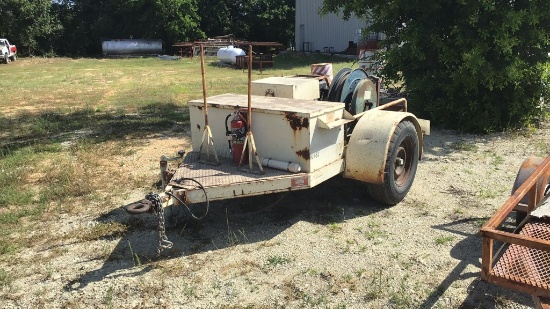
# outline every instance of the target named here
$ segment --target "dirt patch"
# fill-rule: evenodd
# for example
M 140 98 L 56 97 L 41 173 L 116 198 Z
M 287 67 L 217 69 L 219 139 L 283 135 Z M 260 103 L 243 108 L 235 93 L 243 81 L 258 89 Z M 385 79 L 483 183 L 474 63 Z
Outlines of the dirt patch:
M 11 259 L 0 264 L 10 282 L 2 287 L 2 308 L 40 307 L 63 308 L 111 307 L 116 308 L 397 308 L 527 308 L 533 305 L 529 297 L 479 281 L 481 249 L 481 239 L 477 234 L 482 224 L 493 214 L 509 195 L 517 170 L 528 155 L 550 155 L 550 126 L 541 129 L 526 136 L 518 134 L 462 135 L 447 131 L 435 130 L 425 139 L 424 154 L 412 189 L 404 201 L 393 207 L 385 207 L 370 200 L 364 185 L 337 177 L 309 190 L 289 193 L 274 205 L 282 196 L 274 195 L 212 203 L 209 217 L 202 221 L 183 220 L 167 232 L 175 247 L 157 256 L 156 219 L 150 215 L 129 216 L 119 207 L 142 198 L 147 191 L 143 188 L 132 188 L 120 183 L 121 199 L 111 201 L 112 207 L 103 211 L 92 208 L 84 214 L 61 214 L 49 221 L 37 223 L 33 230 L 19 235 L 27 238 L 36 231 L 45 231 L 58 237 L 19 251 Z M 190 146 L 188 138 L 150 136 L 137 151 L 123 159 L 121 171 L 154 180 L 158 174 L 158 159 L 163 154 L 173 154 Z M 183 209 L 173 209 L 174 218 L 184 218 Z

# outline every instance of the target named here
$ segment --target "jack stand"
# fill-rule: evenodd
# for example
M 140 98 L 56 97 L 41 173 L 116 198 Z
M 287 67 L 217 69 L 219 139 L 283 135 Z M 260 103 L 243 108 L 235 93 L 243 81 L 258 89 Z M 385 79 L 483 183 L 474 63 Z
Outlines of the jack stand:
M 208 108 L 206 90 L 205 66 L 204 61 L 204 48 L 202 44 L 200 45 L 201 57 L 201 68 L 202 78 L 203 96 L 203 100 L 204 106 L 203 106 L 205 121 L 204 130 L 201 144 L 199 150 L 199 157 L 198 155 L 199 162 L 208 164 L 213 165 L 220 165 L 220 163 L 214 143 L 212 133 L 208 121 Z M 201 160 L 202 150 L 203 146 L 206 141 L 206 161 Z M 215 158 L 215 162 L 210 162 L 210 147 L 213 150 Z
M 199 150 L 199 162 L 208 164 L 213 165 L 220 165 L 220 163 L 214 143 L 212 135 L 212 133 L 209 126 L 207 125 L 206 125 L 204 130 L 201 144 Z M 206 154 L 206 160 L 201 160 L 202 150 L 205 143 L 206 143 L 206 148 L 205 146 Z M 215 162 L 211 161 L 210 160 L 210 148 L 212 148 L 214 154 L 215 160 Z
M 249 160 L 248 159 L 249 166 L 249 170 L 244 169 L 240 169 L 241 171 L 245 171 L 253 173 L 261 174 L 265 173 L 261 163 L 261 161 L 257 153 L 253 135 L 252 131 L 248 131 L 244 142 L 243 149 L 246 149 L 248 143 L 251 143 L 250 144 L 248 148 L 248 152 Z M 255 171 L 253 168 L 253 155 L 256 159 L 256 161 L 258 165 L 259 171 Z M 239 167 L 241 166 L 243 161 L 244 155 L 244 150 L 241 154 L 241 157 L 239 163 Z
M 249 142 L 251 147 L 248 147 L 248 151 L 249 159 L 248 161 L 249 165 L 249 170 L 244 169 L 240 169 L 241 171 L 245 171 L 253 173 L 261 174 L 265 173 L 260 159 L 257 153 L 256 147 L 251 127 L 252 121 L 252 115 L 251 84 L 251 80 L 252 60 L 253 56 L 252 49 L 252 45 L 249 45 L 248 62 L 248 101 L 247 124 L 247 132 L 242 151 L 239 163 L 239 168 L 242 164 L 246 147 Z M 259 172 L 253 170 L 253 156 L 255 157 L 259 168 Z

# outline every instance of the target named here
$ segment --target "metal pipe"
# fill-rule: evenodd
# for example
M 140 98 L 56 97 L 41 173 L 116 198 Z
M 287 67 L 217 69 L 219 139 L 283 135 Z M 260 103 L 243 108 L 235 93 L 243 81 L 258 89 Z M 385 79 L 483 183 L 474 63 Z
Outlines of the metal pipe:
M 247 126 L 248 126 L 247 130 L 250 131 L 251 129 L 251 102 L 251 86 L 252 66 L 252 62 L 253 64 L 252 57 L 253 57 L 252 52 L 252 45 L 249 45 L 248 69 L 248 103 Z
M 202 78 L 203 96 L 205 123 L 205 127 L 209 126 L 208 125 L 208 118 L 207 99 L 206 86 L 204 57 L 204 48 L 203 44 L 200 45 L 201 59 L 201 68 Z
M 379 106 L 373 109 L 378 109 L 383 110 L 401 103 L 404 103 L 404 110 L 406 113 L 407 109 L 407 101 L 405 98 L 401 98 Z

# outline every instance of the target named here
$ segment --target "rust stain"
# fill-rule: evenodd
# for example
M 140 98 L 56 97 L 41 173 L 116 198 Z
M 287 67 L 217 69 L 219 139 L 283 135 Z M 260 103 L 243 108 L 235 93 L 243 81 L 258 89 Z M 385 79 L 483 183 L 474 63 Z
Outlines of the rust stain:
M 185 203 L 188 204 L 190 204 L 190 202 L 185 191 L 178 191 L 174 192 L 174 194 Z
M 307 160 L 310 160 L 310 151 L 307 147 L 303 149 L 296 152 L 296 154 L 303 158 Z
M 297 116 L 295 112 L 286 112 L 285 115 L 286 120 L 290 122 L 289 123 L 291 127 L 294 131 L 299 130 L 303 128 L 309 128 L 309 120 L 308 118 L 304 118 Z

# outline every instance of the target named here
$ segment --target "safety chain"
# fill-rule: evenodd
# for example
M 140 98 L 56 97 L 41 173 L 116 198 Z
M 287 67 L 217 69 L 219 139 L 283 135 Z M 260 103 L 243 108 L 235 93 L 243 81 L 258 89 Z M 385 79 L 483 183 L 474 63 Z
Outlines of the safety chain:
M 162 201 L 159 195 L 160 194 L 152 193 L 152 192 L 146 195 L 146 199 L 152 202 L 153 206 L 153 210 L 158 220 L 158 229 L 157 227 L 158 235 L 158 251 L 159 256 L 164 249 L 169 249 L 173 247 L 173 243 L 169 241 L 166 235 L 166 231 L 164 213 L 164 209 L 162 205 Z

